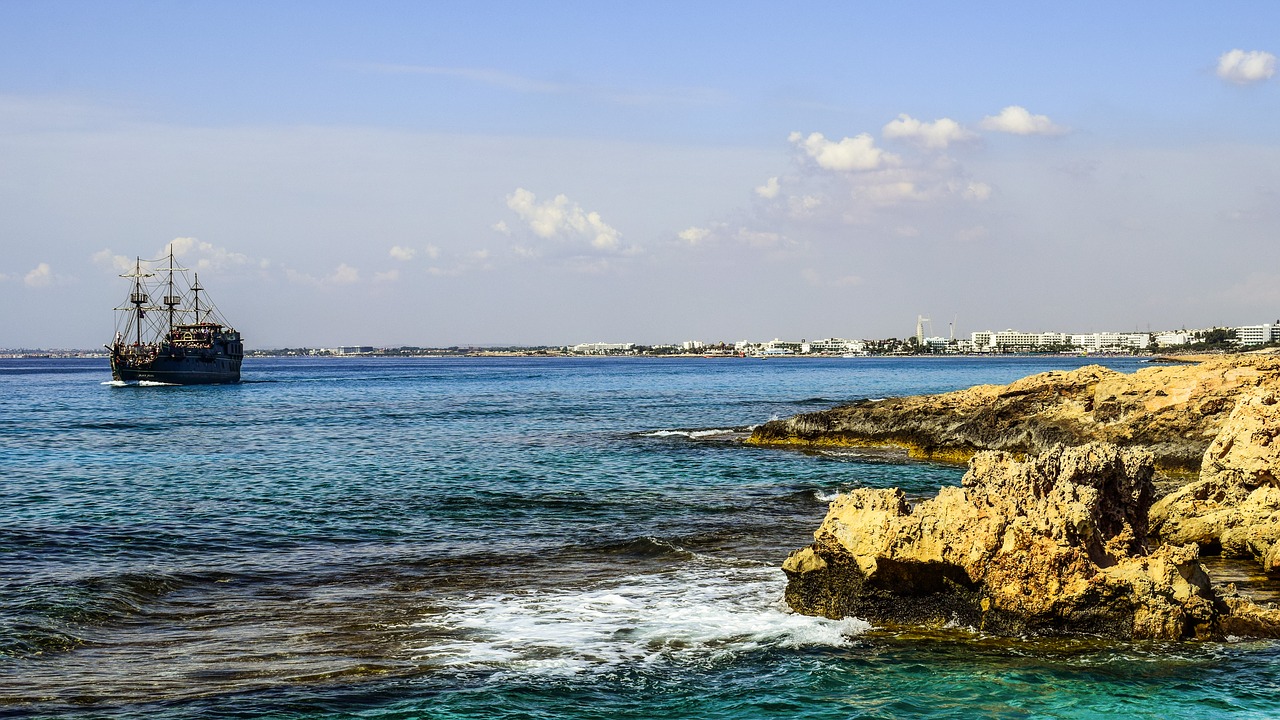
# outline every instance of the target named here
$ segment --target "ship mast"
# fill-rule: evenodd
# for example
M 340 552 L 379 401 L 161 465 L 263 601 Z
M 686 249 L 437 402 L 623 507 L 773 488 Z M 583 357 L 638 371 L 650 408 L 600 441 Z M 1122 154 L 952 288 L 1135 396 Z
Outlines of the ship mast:
M 199 292 L 203 289 L 199 284 L 198 277 L 198 273 L 194 273 L 194 284 L 191 286 L 194 294 L 194 311 L 196 324 L 200 324 Z
M 141 336 L 142 322 L 145 312 L 143 305 L 147 303 L 149 299 L 143 288 L 141 281 L 142 277 L 150 277 L 152 273 L 142 273 L 140 257 L 136 257 L 135 273 L 121 275 L 121 277 L 131 277 L 134 281 L 134 286 L 130 296 L 130 301 L 134 306 L 134 319 L 137 345 L 141 346 Z
M 174 290 L 173 276 L 174 270 L 174 256 L 171 244 L 169 248 L 168 289 L 164 302 L 168 309 L 168 323 L 169 335 L 171 339 L 174 323 L 175 306 L 178 302 L 179 298 L 175 297 Z

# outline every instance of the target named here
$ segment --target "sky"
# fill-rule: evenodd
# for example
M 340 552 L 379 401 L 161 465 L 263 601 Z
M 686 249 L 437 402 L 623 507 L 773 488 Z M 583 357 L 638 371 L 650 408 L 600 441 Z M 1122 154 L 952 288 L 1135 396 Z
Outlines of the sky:
M 109 342 L 129 287 L 121 268 L 173 245 L 250 348 L 351 345 L 428 346 L 906 337 L 924 315 L 937 335 L 1001 329 L 1072 332 L 1155 330 L 1273 322 L 1280 311 L 1280 3 L 1143 2 L 1011 3 L 733 2 L 72 2 L 0 2 L 0 347 L 91 348 Z

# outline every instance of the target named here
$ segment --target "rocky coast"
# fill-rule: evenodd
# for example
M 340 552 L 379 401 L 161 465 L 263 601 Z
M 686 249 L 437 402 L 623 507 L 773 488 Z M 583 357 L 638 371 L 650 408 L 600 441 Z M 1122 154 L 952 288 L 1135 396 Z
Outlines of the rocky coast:
M 1242 392 L 1254 389 L 1280 390 L 1280 356 L 1233 355 L 1194 364 L 1160 365 L 1127 375 L 1095 364 L 1070 371 L 1053 371 L 1030 376 L 1007 385 L 984 385 L 937 395 L 869 400 L 761 424 L 745 442 L 756 445 L 798 447 L 851 446 L 903 447 L 915 458 L 963 462 L 982 450 L 1000 450 L 1022 454 L 1036 454 L 1057 445 L 1077 445 L 1098 441 L 1149 449 L 1159 470 L 1197 472 L 1204 452 L 1222 426 Z
M 1151 368 L 1127 375 L 1096 366 L 1032 376 L 1005 386 L 982 386 L 940 395 L 868 401 L 761 425 L 747 443 L 778 446 L 881 445 L 904 447 L 915 457 L 969 461 L 961 487 L 944 487 L 936 497 L 911 505 L 900 489 L 858 489 L 834 499 L 810 546 L 793 552 L 782 566 L 789 579 L 785 599 L 797 612 L 834 618 L 856 616 L 876 623 L 937 626 L 955 623 L 1003 635 L 1083 633 L 1130 639 L 1201 639 L 1233 636 L 1280 637 L 1280 610 L 1260 605 L 1213 581 L 1198 560 L 1202 553 L 1256 559 L 1267 571 L 1280 570 L 1280 358 L 1233 355 L 1192 365 Z M 1189 482 L 1157 501 L 1153 477 L 1158 469 L 1183 471 Z

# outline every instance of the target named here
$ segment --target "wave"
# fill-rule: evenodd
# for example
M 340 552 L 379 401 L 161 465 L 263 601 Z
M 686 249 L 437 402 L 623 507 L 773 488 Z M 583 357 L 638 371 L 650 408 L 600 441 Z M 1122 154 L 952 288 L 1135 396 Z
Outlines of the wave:
M 835 500 L 843 494 L 841 491 L 837 490 L 825 491 L 820 489 L 813 491 L 813 498 L 820 502 L 829 503 Z
M 610 673 L 623 666 L 664 664 L 686 667 L 725 660 L 766 649 L 814 646 L 842 647 L 871 626 L 855 617 L 837 621 L 792 614 L 781 601 L 785 580 L 775 567 L 730 565 L 697 557 L 673 571 L 633 576 L 580 588 L 518 592 L 466 598 L 444 614 L 429 616 L 413 625 L 423 640 L 410 648 L 414 661 L 458 672 L 490 671 L 511 676 L 574 676 Z
M 0 625 L 0 656 L 20 657 L 50 652 L 70 650 L 83 643 L 82 635 L 90 628 L 127 620 L 144 612 L 149 604 L 174 591 L 188 586 L 199 578 L 160 573 L 125 573 L 119 575 L 90 577 L 67 583 L 32 583 L 8 599 L 5 622 Z
M 667 437 L 680 436 L 692 439 L 700 439 L 728 434 L 741 433 L 744 429 L 737 429 L 715 428 L 713 429 L 695 429 L 691 430 L 681 429 L 659 430 L 640 434 L 641 437 Z
M 114 387 L 128 387 L 132 388 L 141 387 L 175 387 L 180 385 L 174 383 L 167 383 L 158 381 L 142 380 L 135 382 L 131 382 L 118 380 L 102 381 L 99 385 Z
M 599 545 L 584 546 L 580 548 L 593 554 L 598 554 L 650 559 L 661 559 L 665 558 L 689 560 L 696 557 L 694 553 L 672 542 L 651 536 L 647 536 L 637 539 Z

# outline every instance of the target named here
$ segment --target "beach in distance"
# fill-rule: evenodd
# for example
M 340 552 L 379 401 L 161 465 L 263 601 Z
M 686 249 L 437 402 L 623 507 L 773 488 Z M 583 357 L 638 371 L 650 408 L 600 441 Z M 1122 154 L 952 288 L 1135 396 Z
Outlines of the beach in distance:
M 1126 374 L 1151 366 L 1140 358 L 1033 357 L 800 359 L 732 362 L 653 358 L 246 358 L 239 385 L 113 387 L 103 359 L 0 359 L 0 461 L 8 469 L 0 528 L 0 716 L 92 718 L 518 718 L 900 718 L 1265 717 L 1280 713 L 1274 669 L 1280 646 L 1269 640 L 1133 642 L 1104 637 L 996 637 L 960 622 L 928 629 L 796 615 L 784 601 L 783 560 L 810 541 L 832 498 L 854 488 L 901 488 L 914 503 L 959 483 L 965 466 L 860 447 L 770 448 L 741 442 L 763 423 L 861 400 L 945 392 L 1097 363 Z M 1212 571 L 1265 585 L 1268 579 L 1229 563 Z

